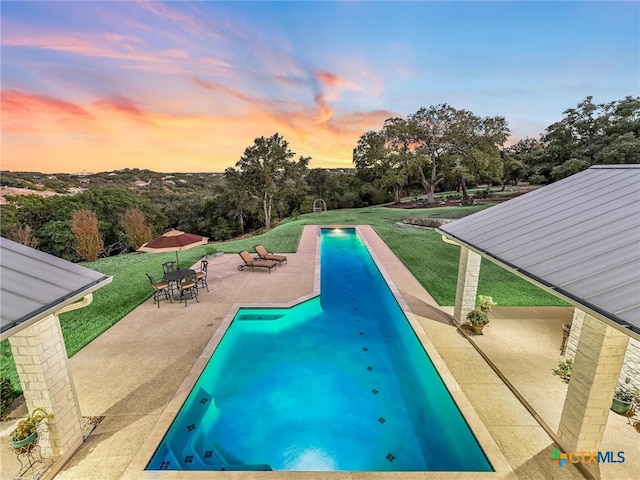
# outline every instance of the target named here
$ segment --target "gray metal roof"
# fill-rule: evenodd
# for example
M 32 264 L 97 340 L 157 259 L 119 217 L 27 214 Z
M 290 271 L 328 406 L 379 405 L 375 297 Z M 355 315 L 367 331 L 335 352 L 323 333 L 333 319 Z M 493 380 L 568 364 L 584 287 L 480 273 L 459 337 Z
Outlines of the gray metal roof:
M 640 334 L 640 165 L 596 166 L 552 184 L 440 227 L 440 232 L 484 254 L 559 293 L 573 303 L 592 311 L 597 317 Z
M 112 278 L 90 269 L 4 238 L 0 237 L 0 338 L 4 339 L 23 328 L 80 299 L 110 282 Z

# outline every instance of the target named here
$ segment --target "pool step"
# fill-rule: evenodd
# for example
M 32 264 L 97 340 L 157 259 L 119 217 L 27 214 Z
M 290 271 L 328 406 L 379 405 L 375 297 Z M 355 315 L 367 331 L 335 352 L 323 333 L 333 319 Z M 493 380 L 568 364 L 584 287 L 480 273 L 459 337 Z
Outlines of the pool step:
M 266 464 L 259 464 L 247 465 L 236 459 L 231 455 L 224 452 L 218 445 L 203 438 L 202 437 L 197 446 L 192 445 L 193 450 L 197 456 L 200 464 L 199 468 L 192 468 L 197 469 L 228 471 L 272 471 L 271 466 Z

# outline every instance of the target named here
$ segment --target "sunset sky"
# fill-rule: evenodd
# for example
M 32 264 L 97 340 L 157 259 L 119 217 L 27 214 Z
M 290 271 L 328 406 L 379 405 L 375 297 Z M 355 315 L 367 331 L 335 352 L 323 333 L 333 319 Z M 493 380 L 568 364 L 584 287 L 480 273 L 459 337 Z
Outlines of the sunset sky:
M 512 132 L 511 143 L 527 136 L 536 137 L 589 94 L 597 104 L 640 94 L 640 4 L 636 2 L 512 2 L 452 1 L 400 2 L 348 1 L 328 2 L 225 2 L 1 1 L 1 169 L 50 172 L 98 172 L 126 168 L 144 168 L 164 172 L 214 172 L 233 165 L 256 137 L 281 133 L 297 155 L 312 156 L 310 167 L 352 167 L 352 149 L 365 131 L 380 129 L 385 118 L 410 115 L 421 107 L 446 103 L 482 116 L 505 116 Z

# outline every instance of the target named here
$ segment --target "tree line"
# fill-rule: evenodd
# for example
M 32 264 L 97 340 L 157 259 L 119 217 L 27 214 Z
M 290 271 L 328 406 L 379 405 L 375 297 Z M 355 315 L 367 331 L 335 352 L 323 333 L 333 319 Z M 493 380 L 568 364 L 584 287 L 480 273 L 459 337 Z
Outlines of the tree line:
M 7 197 L 10 203 L 0 208 L 0 233 L 4 236 L 71 261 L 87 260 L 133 251 L 143 243 L 171 228 L 202 235 L 217 241 L 272 227 L 274 222 L 311 211 L 314 199 L 323 198 L 329 209 L 361 207 L 389 202 L 399 203 L 403 196 L 418 192 L 425 195 L 428 203 L 434 203 L 436 192 L 457 190 L 464 203 L 469 199 L 468 189 L 481 184 L 504 186 L 510 183 L 527 182 L 538 184 L 550 183 L 597 164 L 640 163 L 640 97 L 630 97 L 604 104 L 594 104 L 591 96 L 563 113 L 564 118 L 546 128 L 538 139 L 526 138 L 511 146 L 504 145 L 510 134 L 505 117 L 480 117 L 469 111 L 444 104 L 421 108 L 407 117 L 393 117 L 384 121 L 380 129 L 366 132 L 360 137 L 353 151 L 354 171 L 340 172 L 319 168 L 309 168 L 310 159 L 291 151 L 288 142 L 277 133 L 269 137 L 258 137 L 247 147 L 234 167 L 229 167 L 220 182 L 197 194 L 164 193 L 160 191 L 136 192 L 121 188 L 98 187 L 73 196 L 40 197 L 35 195 Z
M 503 146 L 510 134 L 505 117 L 480 117 L 467 110 L 455 108 L 446 104 L 422 108 L 405 118 L 399 117 L 386 119 L 380 130 L 367 132 L 361 136 L 353 152 L 353 160 L 359 172 L 368 174 L 376 184 L 393 192 L 394 202 L 398 203 L 405 190 L 422 189 L 427 195 L 427 203 L 434 203 L 434 193 L 439 189 L 460 191 L 463 201 L 468 200 L 467 186 L 481 184 L 503 185 L 525 181 L 536 184 L 549 183 L 576 173 L 596 164 L 640 163 L 640 97 L 627 97 L 622 100 L 605 104 L 594 104 L 592 97 L 588 97 L 574 108 L 566 110 L 562 120 L 549 126 L 539 139 L 526 138 L 511 146 Z

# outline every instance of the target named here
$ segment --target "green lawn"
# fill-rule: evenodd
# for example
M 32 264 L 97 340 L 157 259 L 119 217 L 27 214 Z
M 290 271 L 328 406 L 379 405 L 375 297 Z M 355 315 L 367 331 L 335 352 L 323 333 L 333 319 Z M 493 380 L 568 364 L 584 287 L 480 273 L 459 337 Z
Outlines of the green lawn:
M 477 205 L 466 207 L 451 207 L 407 210 L 378 207 L 329 211 L 330 212 L 301 215 L 296 220 L 288 220 L 266 233 L 252 237 L 216 244 L 217 249 L 231 254 L 245 249 L 253 251 L 252 246 L 260 242 L 270 251 L 289 253 L 295 252 L 304 226 L 312 224 L 370 224 L 440 305 L 454 305 L 459 248 L 443 242 L 439 234 L 431 230 L 397 224 L 404 218 L 411 217 L 449 218 L 457 219 L 483 209 L 488 205 Z M 159 278 L 162 274 L 161 263 L 175 259 L 175 253 L 151 254 L 132 253 L 83 264 L 88 267 L 113 277 L 112 283 L 95 292 L 92 306 L 63 314 L 60 319 L 69 357 L 73 355 L 150 297 L 152 292 L 144 272 Z M 484 261 L 481 268 L 479 292 L 492 296 L 499 305 L 519 306 L 566 305 L 562 301 L 488 261 Z M 1 374 L 10 378 L 14 389 L 20 388 L 8 341 L 0 343 Z M 180 253 L 181 265 L 190 265 L 198 261 L 205 254 L 205 247 L 197 247 Z

